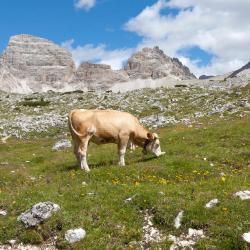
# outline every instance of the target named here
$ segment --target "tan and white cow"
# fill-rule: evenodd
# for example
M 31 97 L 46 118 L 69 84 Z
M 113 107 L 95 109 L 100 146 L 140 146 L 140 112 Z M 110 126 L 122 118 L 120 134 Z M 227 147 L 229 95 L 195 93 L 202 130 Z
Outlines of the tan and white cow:
M 115 143 L 118 145 L 119 163 L 120 166 L 125 166 L 125 162 L 124 157 L 128 143 L 133 145 L 141 146 L 144 153 L 151 152 L 157 157 L 166 153 L 165 152 L 161 152 L 160 143 L 158 135 L 150 132 L 140 124 L 138 119 L 129 113 L 112 110 L 93 110 L 75 109 L 70 112 L 68 118 L 69 127 L 74 144 L 74 152 L 82 170 L 90 171 L 87 162 L 87 149 L 90 141 L 96 144 Z

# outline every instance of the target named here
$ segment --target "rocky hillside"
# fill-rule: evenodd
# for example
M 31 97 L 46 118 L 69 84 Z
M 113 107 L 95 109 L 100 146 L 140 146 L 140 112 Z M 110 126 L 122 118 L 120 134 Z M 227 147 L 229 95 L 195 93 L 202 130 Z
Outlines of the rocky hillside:
M 84 62 L 76 69 L 72 56 L 68 51 L 48 40 L 30 35 L 17 35 L 10 38 L 9 44 L 0 59 L 0 89 L 7 92 L 22 93 L 45 92 L 49 90 L 58 91 L 95 89 L 96 90 L 105 90 L 110 88 L 117 83 L 126 82 L 137 79 L 157 79 L 167 77 L 178 80 L 189 79 L 194 79 L 195 77 L 178 59 L 167 57 L 158 47 L 152 48 L 145 48 L 131 57 L 123 70 L 112 70 L 109 65 L 101 65 Z
M 191 73 L 189 69 L 185 66 L 176 58 L 171 58 L 164 54 L 164 52 L 157 47 L 152 48 L 154 49 L 148 48 L 144 48 L 139 52 L 133 55 L 128 61 L 128 63 L 125 69 L 132 80 L 133 79 L 146 79 L 150 78 L 155 79 L 166 77 L 169 77 L 180 80 L 195 79 L 196 77 Z
M 142 89 L 124 93 L 104 92 L 86 92 L 80 91 L 60 93 L 60 94 L 52 92 L 46 93 L 36 93 L 29 95 L 7 94 L 0 91 L 0 137 L 4 137 L 10 135 L 19 138 L 28 137 L 35 133 L 44 133 L 53 130 L 67 131 L 67 115 L 69 111 L 75 108 L 94 109 L 112 109 L 126 111 L 135 115 L 148 127 L 156 128 L 176 124 L 184 124 L 188 126 L 199 126 L 200 119 L 206 119 L 216 117 L 223 120 L 229 117 L 243 117 L 249 114 L 250 108 L 250 85 L 243 87 L 237 87 L 229 89 L 221 88 L 212 89 L 193 87 L 159 88 L 155 89 Z

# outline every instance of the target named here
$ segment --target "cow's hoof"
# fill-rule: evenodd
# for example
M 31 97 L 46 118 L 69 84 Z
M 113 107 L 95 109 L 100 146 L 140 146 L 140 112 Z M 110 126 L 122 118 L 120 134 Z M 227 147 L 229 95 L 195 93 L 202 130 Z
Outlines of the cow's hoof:
M 89 173 L 90 171 L 90 169 L 82 169 L 84 172 Z
M 90 170 L 87 166 L 87 168 L 85 167 L 81 167 L 81 171 L 82 170 L 86 172 L 90 172 Z

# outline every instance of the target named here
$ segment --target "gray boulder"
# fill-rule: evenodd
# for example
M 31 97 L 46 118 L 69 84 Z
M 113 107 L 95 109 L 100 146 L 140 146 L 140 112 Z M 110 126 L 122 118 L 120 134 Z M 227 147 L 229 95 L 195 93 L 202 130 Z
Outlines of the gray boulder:
M 86 235 L 86 231 L 84 229 L 80 228 L 76 229 L 74 229 L 68 230 L 65 234 L 65 239 L 71 244 L 79 241 L 83 239 Z
M 53 213 L 58 211 L 60 210 L 60 206 L 49 201 L 45 202 L 43 202 L 35 204 L 34 206 L 23 213 L 17 218 L 17 220 L 23 222 L 26 227 L 30 227 L 35 226 L 39 224 L 45 220 L 51 217 Z

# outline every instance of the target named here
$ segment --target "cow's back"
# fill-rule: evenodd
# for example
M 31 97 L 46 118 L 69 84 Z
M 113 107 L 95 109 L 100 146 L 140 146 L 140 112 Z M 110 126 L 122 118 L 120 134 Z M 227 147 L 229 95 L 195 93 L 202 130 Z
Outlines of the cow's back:
M 93 128 L 95 129 L 95 135 L 106 138 L 111 137 L 117 138 L 120 133 L 127 133 L 129 134 L 136 130 L 139 124 L 138 119 L 132 115 L 126 112 L 122 112 L 113 110 L 82 110 L 73 110 L 71 118 L 73 127 L 80 133 L 84 135 L 88 129 Z

